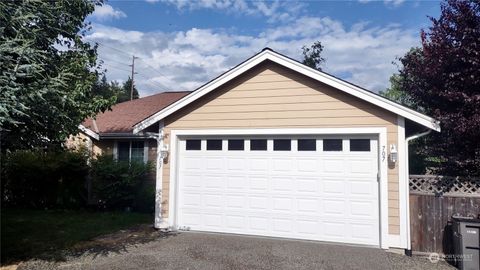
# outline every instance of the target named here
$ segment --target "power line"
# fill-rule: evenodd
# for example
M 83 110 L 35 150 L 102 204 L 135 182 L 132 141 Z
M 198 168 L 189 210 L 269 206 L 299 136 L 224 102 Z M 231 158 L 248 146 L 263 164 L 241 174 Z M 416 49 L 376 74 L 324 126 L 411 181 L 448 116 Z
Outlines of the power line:
M 129 66 L 129 64 L 123 63 L 119 61 L 111 59 L 110 59 L 103 57 L 99 57 L 101 58 L 100 61 L 101 59 L 104 63 L 113 62 L 114 62 L 121 65 L 125 66 Z
M 156 72 L 161 76 L 162 76 L 166 79 L 168 79 L 168 77 L 166 75 L 162 74 L 162 72 L 150 65 L 144 60 L 140 57 L 137 57 L 137 59 L 139 59 L 145 65 L 151 69 Z M 103 46 L 114 50 L 129 56 L 132 56 L 133 54 L 119 49 L 117 48 L 111 47 L 113 46 L 102 44 L 104 43 L 97 42 L 98 44 Z
M 99 45 L 115 50 L 121 53 L 125 54 L 129 56 L 133 55 L 134 54 L 118 49 L 108 45 L 102 44 L 104 43 L 97 42 Z
M 119 62 L 119 61 L 108 59 L 106 58 L 107 60 L 118 63 L 118 64 L 132 67 L 132 71 L 124 70 L 126 69 L 119 68 L 107 62 L 103 63 L 115 69 L 124 71 L 129 72 L 133 72 L 132 77 L 132 87 L 133 85 L 133 74 L 137 74 L 147 79 L 144 83 L 148 83 L 153 86 L 157 87 L 164 91 L 168 91 L 168 87 L 159 82 L 150 81 L 151 78 L 146 77 L 146 76 L 141 73 L 138 73 L 134 71 L 134 60 L 139 60 L 146 66 L 153 71 L 158 75 L 168 80 L 169 80 L 169 78 L 157 69 L 153 67 L 147 63 L 142 58 L 136 57 L 131 53 L 122 50 L 105 44 L 103 43 L 97 42 L 98 44 L 102 46 L 116 51 L 129 56 L 133 56 L 131 65 Z
M 161 76 L 159 77 L 163 77 L 168 80 L 170 78 L 166 77 L 167 76 L 161 73 L 163 72 L 161 72 L 147 63 L 142 58 L 138 59 L 142 62 L 148 67 L 152 70 L 156 72 Z
M 112 65 L 113 64 L 106 63 L 102 63 L 110 67 L 111 68 L 112 68 L 123 71 L 128 72 L 130 72 L 130 70 L 123 69 Z

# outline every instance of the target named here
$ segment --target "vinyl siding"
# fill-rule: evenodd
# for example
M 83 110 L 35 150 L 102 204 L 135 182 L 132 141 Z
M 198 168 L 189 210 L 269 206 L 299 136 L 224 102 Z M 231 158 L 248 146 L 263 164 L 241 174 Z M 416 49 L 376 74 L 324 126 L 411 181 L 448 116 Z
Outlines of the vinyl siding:
M 173 129 L 258 128 L 302 128 L 345 127 L 387 127 L 387 144 L 397 144 L 397 116 L 392 113 L 316 81 L 272 63 L 266 63 L 259 66 L 200 99 L 165 119 L 166 144 L 170 143 L 170 133 Z M 399 234 L 398 172 L 398 166 L 389 164 L 388 175 L 389 221 L 389 234 Z M 170 161 L 166 161 L 163 172 L 163 214 L 168 215 L 169 180 L 170 176 Z

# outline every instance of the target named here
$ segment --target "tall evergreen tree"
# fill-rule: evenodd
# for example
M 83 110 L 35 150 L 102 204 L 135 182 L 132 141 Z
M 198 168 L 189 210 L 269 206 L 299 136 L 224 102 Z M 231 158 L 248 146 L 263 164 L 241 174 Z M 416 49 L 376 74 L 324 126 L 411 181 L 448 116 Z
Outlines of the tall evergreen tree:
M 131 92 L 132 80 L 129 76 L 126 82 L 125 80 L 125 82 L 122 87 L 121 92 L 118 93 L 117 98 L 117 103 L 123 102 L 131 100 Z M 139 94 L 137 89 L 134 85 L 133 90 L 133 99 L 137 99 L 139 98 Z

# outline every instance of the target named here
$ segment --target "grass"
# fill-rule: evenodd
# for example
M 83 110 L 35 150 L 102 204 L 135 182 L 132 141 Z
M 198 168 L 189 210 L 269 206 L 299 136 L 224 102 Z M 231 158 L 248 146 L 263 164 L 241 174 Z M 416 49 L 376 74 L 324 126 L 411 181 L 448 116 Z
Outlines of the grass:
M 14 209 L 1 209 L 1 260 L 2 264 L 43 256 L 43 254 L 55 254 L 55 252 L 68 248 L 80 242 L 88 240 L 101 235 L 110 233 L 139 224 L 143 224 L 152 222 L 153 218 L 151 214 L 132 213 L 124 212 L 99 212 L 64 210 L 36 210 Z

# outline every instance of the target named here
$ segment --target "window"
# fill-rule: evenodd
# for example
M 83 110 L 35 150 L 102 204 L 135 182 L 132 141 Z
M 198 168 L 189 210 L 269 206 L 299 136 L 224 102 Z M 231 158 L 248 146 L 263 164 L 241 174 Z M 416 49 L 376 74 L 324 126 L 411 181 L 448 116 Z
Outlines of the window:
M 350 151 L 365 151 L 369 152 L 370 150 L 370 140 L 368 139 L 350 139 Z
M 130 159 L 131 161 L 142 162 L 144 161 L 144 142 L 142 141 L 132 141 L 131 144 L 131 155 Z
M 291 140 L 289 139 L 277 139 L 275 140 L 274 141 L 274 151 L 290 151 L 291 149 Z
M 201 140 L 186 140 L 186 150 L 201 150 Z
M 316 140 L 314 139 L 298 139 L 298 151 L 316 151 Z
M 222 150 L 222 140 L 207 140 L 207 150 Z
M 342 151 L 343 147 L 342 146 L 342 139 L 324 139 L 323 142 L 323 151 Z
M 253 151 L 266 151 L 267 149 L 267 140 L 265 139 L 254 139 L 250 140 L 250 150 Z
M 129 161 L 130 159 L 130 142 L 118 142 L 117 147 L 117 159 L 120 161 Z
M 118 142 L 117 145 L 117 160 L 122 161 L 129 161 L 144 162 L 145 160 L 145 142 L 143 141 L 131 141 L 127 142 Z
M 228 140 L 228 150 L 232 150 L 236 151 L 240 150 L 244 150 L 244 140 L 236 139 L 232 140 Z

